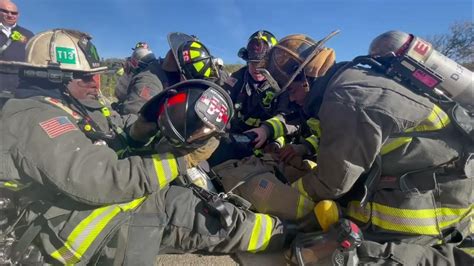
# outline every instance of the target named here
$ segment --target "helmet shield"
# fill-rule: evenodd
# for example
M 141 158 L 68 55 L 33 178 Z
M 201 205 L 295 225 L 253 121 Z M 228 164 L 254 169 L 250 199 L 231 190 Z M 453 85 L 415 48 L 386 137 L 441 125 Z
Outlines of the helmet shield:
M 181 65 L 180 67 L 177 57 L 178 59 L 178 50 L 181 45 L 186 42 L 193 40 L 198 40 L 195 37 L 184 33 L 178 32 L 171 32 L 173 33 L 169 33 L 167 37 L 171 52 L 177 65 L 177 67 L 181 72 Z
M 224 90 L 214 83 L 202 80 L 191 80 L 184 81 L 172 86 L 149 101 L 141 111 L 148 118 L 150 113 L 156 112 L 158 125 L 163 135 L 168 139 L 171 144 L 181 147 L 198 147 L 204 143 L 209 138 L 222 134 L 225 130 L 228 123 L 233 114 L 232 103 L 230 98 Z

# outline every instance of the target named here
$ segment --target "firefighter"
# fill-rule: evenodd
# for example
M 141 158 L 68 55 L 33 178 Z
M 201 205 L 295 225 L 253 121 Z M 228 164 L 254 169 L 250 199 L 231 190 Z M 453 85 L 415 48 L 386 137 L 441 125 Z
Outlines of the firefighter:
M 247 62 L 245 66 L 233 73 L 226 80 L 223 88 L 227 90 L 233 100 L 236 111 L 236 116 L 232 119 L 231 124 L 230 132 L 234 134 L 241 134 L 248 130 L 259 126 L 263 124 L 274 130 L 271 139 L 276 141 L 271 144 L 280 147 L 285 144 L 285 140 L 284 136 L 296 132 L 299 128 L 294 124 L 286 123 L 286 116 L 297 114 L 296 105 L 291 105 L 289 101 L 286 92 L 279 97 L 275 98 L 277 92 L 266 79 L 257 69 L 260 63 L 267 53 L 269 49 L 277 43 L 276 37 L 268 31 L 264 30 L 259 30 L 251 35 L 247 41 L 247 45 L 239 50 L 238 56 Z M 221 140 L 221 145 L 209 161 L 211 165 L 217 165 L 230 159 L 240 159 L 252 155 L 255 151 L 247 145 L 243 145 L 231 138 L 225 138 Z
M 140 117 L 132 124 L 125 124 L 124 134 L 110 135 L 99 126 L 107 123 L 104 116 L 92 117 L 77 98 L 79 94 L 93 96 L 98 86 L 93 76 L 107 69 L 99 65 L 99 57 L 89 35 L 75 30 L 57 29 L 38 33 L 26 48 L 28 63 L 2 62 L 2 67 L 18 67 L 21 80 L 20 92 L 4 106 L 0 122 L 2 167 L 0 176 L 2 188 L 19 191 L 23 210 L 21 218 L 28 226 L 12 227 L 9 238 L 18 238 L 10 258 L 13 264 L 21 263 L 33 246 L 38 245 L 44 256 L 44 263 L 82 264 L 91 263 L 105 264 L 110 263 L 141 265 L 151 265 L 160 247 L 190 252 L 198 250 L 221 252 L 279 250 L 292 237 L 283 221 L 271 216 L 245 211 L 224 201 L 221 207 L 231 222 L 224 224 L 221 216 L 213 212 L 209 204 L 187 188 L 167 185 L 186 169 L 207 158 L 217 145 L 217 138 L 225 128 L 233 112 L 231 101 L 223 89 L 212 83 L 193 81 L 178 84 L 154 98 L 142 109 Z M 129 147 L 144 146 L 159 128 L 161 135 L 183 152 L 179 155 L 168 153 L 145 156 L 130 156 L 119 160 L 107 139 L 122 136 Z
M 139 42 L 133 50 L 132 55 L 126 59 L 125 66 L 126 74 L 121 77 L 115 91 L 118 101 L 114 107 L 121 115 L 133 114 L 137 114 L 144 103 L 159 93 L 168 86 L 169 79 L 171 78 L 163 68 L 163 60 L 157 59 L 147 44 L 143 42 Z
M 265 67 L 283 90 L 289 93 L 290 100 L 302 106 L 306 114 L 319 120 L 321 132 L 316 169 L 295 182 L 294 186 L 316 202 L 329 199 L 337 200 L 344 208 L 346 215 L 361 225 L 366 240 L 356 252 L 363 263 L 397 263 L 405 265 L 469 265 L 472 259 L 456 247 L 470 232 L 472 215 L 472 157 L 465 156 L 473 153 L 472 143 L 460 133 L 445 111 L 428 99 L 373 68 L 334 64 L 334 50 L 323 46 L 307 36 L 296 34 L 285 37 L 270 51 Z M 256 131 L 260 145 L 267 137 L 261 128 Z M 412 38 L 406 38 L 401 44 L 400 52 L 409 47 Z M 462 86 L 456 89 L 472 91 L 472 82 L 470 87 Z M 417 132 L 418 134 L 403 136 L 407 132 Z M 380 49 L 391 47 L 384 42 Z M 437 134 L 422 135 L 431 131 Z
M 302 156 L 282 165 L 272 152 L 285 144 L 284 136 L 296 131 L 296 126 L 287 124 L 286 119 L 287 115 L 297 111 L 290 105 L 286 92 L 275 98 L 277 92 L 257 69 L 267 53 L 277 42 L 275 36 L 268 31 L 260 30 L 250 36 L 247 46 L 239 51 L 239 56 L 247 61 L 247 65 L 233 74 L 226 82 L 225 87 L 230 94 L 238 113 L 231 123 L 231 137 L 223 138 L 218 148 L 208 161 L 215 171 L 221 178 L 224 189 L 240 195 L 251 203 L 254 210 L 274 215 L 287 220 L 296 221 L 311 213 L 315 205 L 313 201 L 288 185 L 288 181 L 284 176 L 290 176 L 296 173 L 302 174 L 310 170 L 310 162 L 302 160 Z M 267 145 L 263 151 L 258 150 L 257 156 L 251 156 L 255 152 L 249 143 L 239 141 L 235 136 L 258 126 L 265 127 L 271 133 L 271 139 L 275 141 Z M 286 197 L 281 197 L 282 193 Z
M 259 30 L 251 35 L 248 40 L 246 47 L 239 50 L 238 56 L 246 61 L 247 65 L 233 73 L 225 82 L 224 89 L 228 90 L 238 113 L 231 123 L 231 132 L 241 133 L 249 129 L 260 126 L 261 122 L 267 124 L 278 131 L 275 135 L 275 139 L 287 133 L 291 133 L 296 131 L 296 127 L 288 126 L 281 122 L 284 115 L 292 111 L 289 105 L 288 98 L 283 95 L 277 99 L 274 97 L 277 92 L 257 69 L 260 63 L 267 53 L 277 42 L 276 37 L 271 33 L 265 30 Z

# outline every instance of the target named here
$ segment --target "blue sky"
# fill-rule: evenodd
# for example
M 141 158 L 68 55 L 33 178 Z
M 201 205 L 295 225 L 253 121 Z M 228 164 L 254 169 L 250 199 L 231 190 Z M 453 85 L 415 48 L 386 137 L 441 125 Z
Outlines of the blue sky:
M 163 56 L 169 48 L 166 39 L 168 32 L 179 31 L 196 35 L 210 50 L 213 55 L 223 58 L 226 63 L 242 62 L 236 55 L 239 48 L 245 45 L 250 34 L 260 29 L 266 29 L 274 33 L 278 39 L 293 33 L 303 33 L 319 40 L 335 29 L 340 29 L 341 33 L 328 42 L 327 46 L 335 49 L 338 61 L 349 60 L 358 55 L 365 54 L 372 39 L 385 31 L 396 29 L 422 36 L 447 33 L 451 24 L 456 21 L 472 20 L 473 8 L 472 0 L 429 0 L 424 1 L 408 0 L 231 0 L 70 0 L 13 0 L 19 7 L 21 13 L 19 24 L 28 28 L 36 33 L 47 29 L 61 27 L 78 29 L 91 34 L 101 56 L 105 58 L 114 57 L 127 57 L 131 52 L 131 48 L 138 41 L 147 41 L 156 55 Z

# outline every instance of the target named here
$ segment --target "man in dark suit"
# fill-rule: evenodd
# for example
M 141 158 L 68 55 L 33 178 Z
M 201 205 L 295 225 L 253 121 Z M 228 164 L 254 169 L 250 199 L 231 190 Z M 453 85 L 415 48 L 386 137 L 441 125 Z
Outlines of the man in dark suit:
M 22 27 L 17 24 L 19 13 L 17 6 L 12 2 L 8 0 L 0 0 L 0 60 L 5 61 L 25 61 L 25 46 L 29 39 L 33 36 L 32 32 Z M 0 93 L 7 91 L 11 91 L 15 90 L 18 84 L 18 79 L 17 75 L 9 74 L 0 72 Z

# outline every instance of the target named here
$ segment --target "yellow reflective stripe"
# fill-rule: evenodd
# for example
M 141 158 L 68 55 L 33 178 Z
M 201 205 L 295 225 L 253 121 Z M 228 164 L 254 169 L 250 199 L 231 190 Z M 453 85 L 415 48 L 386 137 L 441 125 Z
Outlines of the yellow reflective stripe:
M 382 156 L 383 155 L 386 154 L 398 148 L 399 147 L 412 141 L 412 138 L 410 137 L 399 137 L 401 138 L 396 138 L 392 140 L 387 141 L 382 147 L 380 152 Z
M 52 253 L 51 256 L 66 264 L 74 264 L 80 261 L 80 260 L 92 243 L 114 217 L 122 211 L 126 211 L 137 208 L 147 197 L 141 197 L 143 198 L 136 199 L 128 203 L 107 206 L 96 209 L 76 226 L 70 234 L 67 239 L 64 246 Z
M 18 184 L 15 183 L 10 181 L 6 181 L 8 182 L 4 182 L 3 185 L 4 187 L 9 188 L 15 189 L 18 188 Z
M 306 197 L 310 198 L 309 197 L 309 195 L 305 190 L 303 186 L 303 180 L 304 179 L 300 178 L 298 180 L 291 184 L 292 187 L 297 189 L 300 193 Z
M 170 153 L 160 155 L 156 154 L 152 155 L 153 162 L 154 166 L 157 176 L 159 187 L 161 189 L 167 185 L 178 176 L 178 167 L 175 157 Z
M 311 212 L 314 207 L 314 202 L 313 202 L 309 199 L 306 197 L 302 195 L 299 195 L 297 209 L 296 219 L 302 218 L 304 216 L 310 212 Z
M 12 191 L 19 191 L 31 185 L 31 183 L 29 182 L 24 184 L 16 180 L 13 180 L 9 181 L 0 181 L 0 188 L 4 188 L 8 189 Z
M 193 64 L 193 65 L 197 72 L 200 72 L 205 65 L 203 61 L 200 61 Z
M 318 144 L 318 138 L 314 135 L 311 136 L 306 138 L 305 140 L 309 142 L 313 148 L 315 152 L 316 151 L 317 153 L 319 145 Z
M 436 105 L 434 105 L 433 109 L 429 116 L 419 125 L 415 127 L 415 131 L 429 131 L 438 130 L 445 127 L 446 126 L 450 123 L 450 120 L 448 116 L 441 108 Z
M 429 235 L 437 235 L 441 233 L 439 231 L 454 225 L 466 217 L 472 216 L 473 212 L 472 210 L 473 205 L 467 208 L 448 208 L 444 207 L 440 208 L 414 210 L 412 209 L 403 209 L 391 207 L 376 203 L 371 203 L 363 209 L 362 209 L 357 201 L 349 202 L 348 215 L 356 219 L 365 223 L 369 221 L 370 217 L 373 224 L 384 229 L 401 232 Z
M 284 131 L 283 124 L 277 117 L 274 117 L 265 121 L 267 122 L 272 126 L 274 133 L 273 139 L 275 139 L 279 137 L 284 135 Z
M 311 169 L 315 169 L 317 167 L 317 163 L 311 160 L 307 159 L 304 159 L 306 160 L 302 160 L 306 163 L 307 163 L 310 168 Z
M 269 243 L 272 234 L 273 224 L 272 218 L 268 215 L 256 213 L 255 216 L 255 220 L 251 235 L 247 249 L 247 251 L 254 253 L 260 251 L 264 251 L 267 247 Z
M 260 123 L 260 119 L 256 118 L 253 118 L 251 117 L 244 121 L 245 123 L 246 124 L 250 126 L 258 126 Z
M 200 43 L 194 42 L 193 42 L 190 47 L 198 48 L 202 47 Z
M 460 248 L 462 251 L 472 256 L 474 256 L 474 249 L 473 247 L 469 247 L 467 248 Z
M 318 119 L 314 118 L 311 118 L 307 120 L 306 123 L 311 130 L 312 134 L 313 134 L 317 137 L 321 137 L 321 133 L 320 122 Z
M 281 136 L 282 137 L 277 137 L 279 138 L 275 139 L 275 143 L 276 142 L 281 146 L 279 147 L 283 147 L 284 146 L 286 142 L 285 137 Z
M 210 77 L 211 73 L 211 68 L 207 68 L 207 69 L 204 74 L 204 77 Z
M 409 132 L 432 131 L 442 129 L 450 123 L 450 120 L 448 116 L 441 108 L 436 105 L 435 104 L 430 115 L 417 126 L 416 127 L 405 130 L 405 132 Z M 383 155 L 388 153 L 412 141 L 412 137 L 400 137 L 398 138 L 389 139 L 382 147 L 381 150 L 381 154 Z
M 191 50 L 190 51 L 190 58 L 193 59 L 199 57 L 201 53 L 199 52 L 201 51 Z

